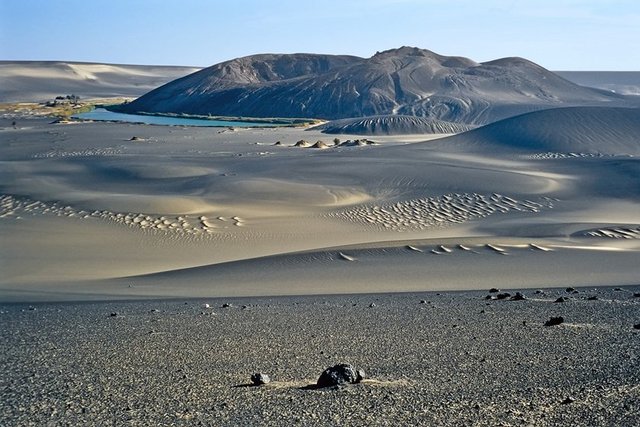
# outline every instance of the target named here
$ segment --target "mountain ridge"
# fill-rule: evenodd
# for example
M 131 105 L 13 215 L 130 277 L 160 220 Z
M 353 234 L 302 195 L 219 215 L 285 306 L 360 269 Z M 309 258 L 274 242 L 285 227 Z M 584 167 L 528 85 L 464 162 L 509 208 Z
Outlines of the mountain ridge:
M 260 54 L 225 61 L 159 87 L 122 108 L 124 112 L 171 113 L 257 117 L 305 117 L 336 119 L 394 114 L 415 116 L 473 125 L 481 125 L 506 117 L 539 109 L 565 106 L 625 104 L 624 96 L 596 89 L 579 86 L 524 58 L 510 57 L 479 63 L 467 58 L 440 55 L 429 50 L 406 46 L 377 53 L 369 58 L 340 55 L 302 54 Z

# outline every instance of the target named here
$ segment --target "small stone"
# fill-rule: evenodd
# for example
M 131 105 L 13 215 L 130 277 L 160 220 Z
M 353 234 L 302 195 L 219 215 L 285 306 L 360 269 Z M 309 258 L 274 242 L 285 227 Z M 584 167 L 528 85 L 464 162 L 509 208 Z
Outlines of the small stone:
M 567 397 L 560 403 L 564 405 L 573 403 L 574 401 L 575 403 L 575 399 L 571 397 Z
M 634 329 L 639 330 L 640 330 L 640 323 L 634 325 Z
M 616 287 L 615 289 L 614 287 L 614 291 L 622 291 L 623 289 L 619 287 Z
M 231 308 L 232 306 L 232 304 L 228 303 L 224 303 L 223 305 L 222 303 L 222 308 Z
M 553 302 L 558 303 L 562 303 L 567 301 L 568 299 L 564 297 L 560 297 L 558 298 Z
M 204 305 L 203 303 L 203 308 L 208 309 L 210 308 L 210 304 L 206 303 Z
M 525 300 L 526 298 L 522 293 L 518 292 L 516 292 L 516 294 L 512 297 L 511 298 L 512 301 L 518 301 Z
M 506 299 L 511 297 L 511 294 L 509 293 L 500 293 L 496 296 L 498 300 Z
M 634 292 L 633 297 L 640 297 L 640 292 Z
M 565 291 L 568 293 L 572 293 L 576 291 L 576 289 L 572 287 L 567 287 Z
M 270 378 L 267 374 L 261 373 L 255 373 L 251 375 L 251 382 L 256 386 L 267 384 L 271 382 Z
M 489 291 L 489 293 L 499 293 L 500 291 L 499 289 L 495 288 L 491 288 Z
M 544 294 L 544 291 L 540 290 L 536 290 L 535 293 L 536 294 Z
M 376 307 L 376 304 L 374 303 L 372 303 L 368 306 L 371 308 Z
M 598 300 L 598 297 L 596 296 L 589 296 L 587 299 L 587 300 L 592 301 Z
M 116 312 L 111 312 L 110 315 L 110 317 L 117 317 L 118 315 L 118 313 Z
M 322 373 L 317 382 L 317 387 L 326 387 L 337 386 L 347 384 L 353 384 L 361 382 L 366 376 L 364 370 L 356 370 L 351 364 L 338 364 L 329 368 L 328 368 Z
M 564 318 L 561 316 L 557 316 L 559 317 L 550 317 L 550 319 L 545 322 L 544 326 L 553 326 L 562 324 L 564 322 Z
M 427 301 L 426 300 L 422 300 L 421 299 L 420 304 L 427 304 Z

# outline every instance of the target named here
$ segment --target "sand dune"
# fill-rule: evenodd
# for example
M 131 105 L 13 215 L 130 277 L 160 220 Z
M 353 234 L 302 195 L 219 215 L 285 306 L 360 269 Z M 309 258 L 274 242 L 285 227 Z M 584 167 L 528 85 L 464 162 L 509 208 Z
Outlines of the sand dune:
M 53 124 L 41 119 L 21 119 L 16 126 L 0 121 L 0 231 L 4 244 L 0 247 L 3 275 L 0 279 L 1 300 L 125 298 L 161 296 L 201 296 L 345 293 L 493 287 L 630 284 L 638 279 L 639 178 L 637 109 L 574 108 L 526 114 L 452 137 L 416 136 L 376 136 L 376 145 L 332 145 L 325 149 L 293 147 L 298 140 L 317 141 L 327 137 L 318 129 L 256 128 L 223 133 L 215 129 L 170 127 L 112 123 Z M 351 135 L 339 135 L 341 142 L 365 139 Z
M 150 66 L 46 61 L 0 61 L 0 102 L 38 102 L 50 100 L 56 97 L 74 94 L 83 98 L 132 97 L 139 96 L 167 82 L 197 71 L 197 67 Z
M 640 108 L 573 107 L 573 108 L 552 109 L 525 114 L 500 121 L 474 130 L 448 140 L 447 143 L 462 144 L 469 150 L 474 150 L 474 145 L 494 145 L 496 149 L 513 151 L 518 150 L 538 153 L 539 158 L 556 158 L 589 157 L 606 155 L 621 156 L 640 156 Z M 487 146 L 478 150 L 488 150 Z
M 472 126 L 415 116 L 394 115 L 392 116 L 379 116 L 351 119 L 335 120 L 319 126 L 315 128 L 329 134 L 385 135 L 418 134 L 454 134 L 463 132 L 473 128 Z

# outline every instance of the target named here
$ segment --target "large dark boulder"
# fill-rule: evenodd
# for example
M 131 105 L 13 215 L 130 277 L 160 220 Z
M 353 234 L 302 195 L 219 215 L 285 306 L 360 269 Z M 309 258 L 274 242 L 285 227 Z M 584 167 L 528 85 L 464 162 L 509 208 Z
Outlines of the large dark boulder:
M 338 364 L 329 368 L 328 368 L 322 373 L 317 382 L 317 387 L 326 387 L 337 386 L 347 384 L 353 384 L 361 382 L 365 378 L 365 374 L 363 370 L 356 370 L 351 364 Z

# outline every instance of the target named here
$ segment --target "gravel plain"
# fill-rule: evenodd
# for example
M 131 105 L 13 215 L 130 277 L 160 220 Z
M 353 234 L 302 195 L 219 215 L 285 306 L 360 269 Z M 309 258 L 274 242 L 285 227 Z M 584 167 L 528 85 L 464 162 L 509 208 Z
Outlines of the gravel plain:
M 640 322 L 640 286 L 621 288 L 577 288 L 577 293 L 567 289 L 526 290 L 524 300 L 486 300 L 489 291 L 259 298 L 123 301 L 76 303 L 2 304 L 0 310 L 0 424 L 7 426 L 172 425 L 236 426 L 241 425 L 370 425 L 635 426 L 640 424 L 640 331 L 633 327 Z M 366 371 L 367 379 L 358 385 L 320 389 L 313 386 L 324 368 L 346 362 Z M 252 387 L 250 377 L 257 372 L 269 374 L 272 383 Z M 563 316 L 563 324 L 545 328 L 545 321 L 554 316 Z M 553 302 L 562 296 L 566 302 Z

